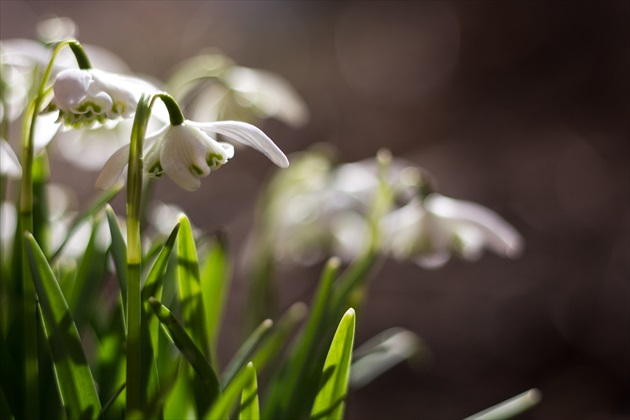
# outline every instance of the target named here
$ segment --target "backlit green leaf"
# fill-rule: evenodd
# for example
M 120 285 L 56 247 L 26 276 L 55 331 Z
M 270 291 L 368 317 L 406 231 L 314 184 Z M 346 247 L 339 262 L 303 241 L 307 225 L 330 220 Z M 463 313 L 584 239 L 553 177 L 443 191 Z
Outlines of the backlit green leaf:
M 31 234 L 27 233 L 26 238 L 27 250 L 36 291 L 38 296 L 44 328 L 53 359 L 54 369 L 63 406 L 69 418 L 92 418 L 97 416 L 101 409 L 93 378 L 83 350 L 80 337 L 71 315 L 70 311 L 46 258 Z
M 344 315 L 338 327 L 329 350 L 323 370 L 320 390 L 316 398 L 311 414 L 312 419 L 339 419 L 343 417 L 344 403 L 347 392 L 354 337 L 356 319 L 354 310 L 351 307 Z
M 251 361 L 245 368 L 248 378 L 242 392 L 241 401 L 239 409 L 239 420 L 260 420 L 260 415 L 258 393 L 258 389 L 256 371 Z

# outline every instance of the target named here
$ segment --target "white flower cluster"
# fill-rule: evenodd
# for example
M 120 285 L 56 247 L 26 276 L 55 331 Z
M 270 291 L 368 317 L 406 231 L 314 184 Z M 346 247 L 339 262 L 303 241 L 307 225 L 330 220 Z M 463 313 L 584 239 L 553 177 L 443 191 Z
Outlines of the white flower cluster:
M 217 140 L 218 134 L 259 150 L 282 168 L 288 166 L 287 158 L 267 135 L 253 125 L 236 121 L 216 121 L 226 116 L 238 117 L 242 112 L 230 113 L 218 112 L 217 104 L 237 98 L 241 110 L 250 111 L 262 118 L 276 117 L 292 125 L 302 125 L 306 120 L 308 112 L 302 100 L 284 79 L 267 72 L 236 66 L 226 57 L 221 55 L 222 69 L 221 77 L 215 78 L 227 89 L 214 96 L 219 102 L 209 98 L 204 86 L 197 85 L 198 75 L 190 74 L 191 67 L 184 65 L 177 78 L 184 85 L 193 84 L 196 98 L 207 98 L 206 102 L 197 100 L 190 110 L 191 115 L 214 115 L 200 122 L 187 120 L 182 125 L 170 125 L 166 107 L 158 100 L 153 107 L 148 133 L 144 146 L 146 171 L 148 175 L 158 177 L 166 174 L 184 189 L 193 191 L 199 187 L 201 178 L 223 165 L 234 156 L 234 146 Z M 127 160 L 132 123 L 138 102 L 142 95 L 158 94 L 161 90 L 153 83 L 129 74 L 128 68 L 116 55 L 97 47 L 90 46 L 85 48 L 95 69 L 77 69 L 75 59 L 67 48 L 61 51 L 52 68 L 52 95 L 45 108 L 38 116 L 34 128 L 34 142 L 36 149 L 45 148 L 54 138 L 59 153 L 72 163 L 89 170 L 103 169 L 97 183 L 98 187 L 106 187 L 112 184 L 124 169 Z M 0 116 L 5 115 L 10 122 L 22 115 L 27 107 L 27 99 L 35 87 L 31 84 L 35 74 L 41 74 L 52 58 L 52 49 L 38 42 L 20 39 L 0 41 L 1 87 Z M 59 42 L 74 34 L 77 28 L 69 19 L 42 23 L 40 32 L 49 42 Z M 188 61 L 197 70 L 200 57 Z M 3 162 L 10 158 L 3 145 Z M 14 177 L 16 171 L 7 162 L 6 166 Z
M 393 196 L 390 208 L 376 223 L 378 248 L 381 253 L 402 260 L 410 260 L 425 268 L 437 268 L 443 266 L 454 255 L 470 261 L 479 259 L 486 248 L 501 257 L 517 258 L 523 250 L 524 242 L 520 234 L 508 223 L 492 210 L 471 202 L 449 198 L 437 193 L 423 191 L 429 175 L 423 170 L 400 160 L 393 160 L 385 174 L 379 178 L 377 160 L 345 164 L 335 167 L 322 152 L 306 152 L 294 158 L 291 169 L 277 174 L 265 199 L 264 216 L 268 245 L 273 247 L 276 258 L 305 263 L 314 262 L 332 253 L 350 261 L 364 251 L 366 243 L 371 239 L 369 214 L 379 193 L 379 185 L 383 181 Z

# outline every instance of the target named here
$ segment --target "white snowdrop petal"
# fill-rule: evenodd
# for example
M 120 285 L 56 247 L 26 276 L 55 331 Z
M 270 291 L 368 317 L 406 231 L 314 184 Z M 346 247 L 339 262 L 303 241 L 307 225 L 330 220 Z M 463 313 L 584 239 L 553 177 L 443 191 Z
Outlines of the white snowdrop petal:
M 437 194 L 431 194 L 425 201 L 426 208 L 436 215 L 447 218 L 468 222 L 482 230 L 487 244 L 491 249 L 501 255 L 505 255 L 511 257 L 517 257 L 521 253 L 524 246 L 524 242 L 520 234 L 510 225 L 495 212 L 478 204 L 461 200 L 456 200 Z
M 234 146 L 228 143 L 224 142 L 217 142 L 220 144 L 224 151 L 227 159 L 231 159 L 233 158 L 235 153 L 235 149 Z
M 165 173 L 176 183 L 188 191 L 193 191 L 199 188 L 200 184 L 199 176 L 208 176 L 210 170 L 205 160 L 206 150 L 206 146 L 201 140 L 196 137 L 194 132 L 190 128 L 185 125 L 170 127 L 162 141 L 162 147 L 160 153 L 160 162 Z
M 53 89 L 55 97 L 54 100 L 57 107 L 62 110 L 67 111 L 75 109 L 87 96 L 92 79 L 91 75 L 88 71 L 76 69 L 69 69 L 63 71 L 58 74 L 53 85 Z
M 264 132 L 253 125 L 242 122 L 232 121 L 224 121 L 208 123 L 202 123 L 187 121 L 187 124 L 198 128 L 207 133 L 213 133 L 220 134 L 247 145 L 261 152 L 279 167 L 285 168 L 289 166 L 289 162 L 286 156 Z
M 16 155 L 10 146 L 7 141 L 0 137 L 0 173 L 3 175 L 13 179 L 20 179 L 22 172 L 21 166 L 18 159 Z
M 127 144 L 114 153 L 105 164 L 95 183 L 96 188 L 104 190 L 112 187 L 119 177 L 120 177 L 128 163 L 130 146 L 131 145 Z
M 283 78 L 269 72 L 238 66 L 229 68 L 225 77 L 231 88 L 239 93 L 247 102 L 256 107 L 263 117 L 275 117 L 289 125 L 296 127 L 302 126 L 309 120 L 309 114 L 307 106 L 291 85 Z

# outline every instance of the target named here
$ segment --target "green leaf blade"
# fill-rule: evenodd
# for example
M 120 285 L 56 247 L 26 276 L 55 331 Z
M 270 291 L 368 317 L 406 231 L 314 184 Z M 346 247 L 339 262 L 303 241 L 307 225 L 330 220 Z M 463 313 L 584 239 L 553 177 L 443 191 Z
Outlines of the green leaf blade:
M 220 394 L 220 385 L 216 374 L 206 359 L 201 351 L 187 333 L 184 328 L 170 311 L 156 299 L 152 297 L 149 302 L 153 311 L 161 322 L 167 329 L 176 346 L 198 375 L 199 375 L 208 399 L 210 403 L 216 400 Z
M 235 354 L 230 362 L 225 369 L 222 378 L 221 383 L 223 388 L 233 379 L 236 374 L 251 358 L 255 350 L 270 331 L 273 325 L 273 320 L 267 319 L 261 323 L 251 335 L 247 338 L 243 344 Z
M 206 326 L 207 336 L 209 340 L 210 350 L 216 364 L 216 345 L 224 307 L 230 279 L 230 263 L 226 247 L 223 239 L 219 236 L 208 252 L 203 266 L 201 278 L 201 284 L 206 322 Z
M 33 236 L 27 232 L 26 241 L 29 261 L 33 275 L 33 279 L 41 308 L 41 316 L 53 359 L 53 364 L 62 401 L 69 418 L 87 418 L 96 417 L 101 410 L 101 406 L 90 369 L 83 349 L 78 331 L 74 323 L 68 306 L 45 256 Z
M 205 420 L 227 419 L 231 408 L 237 400 L 239 395 L 248 383 L 251 382 L 251 368 L 252 370 L 254 365 L 251 361 L 247 366 L 245 366 L 235 375 L 234 379 L 230 382 L 221 396 L 211 407 L 204 417 Z
M 316 419 L 339 419 L 343 417 L 344 403 L 348 387 L 350 368 L 356 321 L 355 311 L 351 308 L 344 315 L 339 324 L 328 353 L 324 367 L 322 382 L 322 386 L 316 398 L 311 414 L 311 418 Z
M 323 270 L 307 321 L 301 334 L 293 345 L 289 358 L 281 375 L 276 377 L 272 384 L 265 409 L 265 417 L 276 417 L 282 414 L 289 417 L 299 417 L 304 413 L 308 413 L 318 390 L 319 379 L 324 361 L 323 353 L 326 349 L 319 345 L 325 338 L 331 340 L 334 325 L 330 325 L 330 334 L 327 327 L 331 322 L 332 314 L 329 305 L 332 294 L 332 285 L 337 276 L 341 262 L 338 257 L 329 259 Z
M 260 420 L 260 414 L 256 371 L 253 364 L 251 362 L 246 365 L 245 370 L 248 377 L 242 392 L 241 401 L 239 409 L 239 420 Z
M 159 296 L 159 291 L 163 283 L 163 280 L 170 256 L 175 244 L 178 234 L 180 226 L 178 222 L 174 227 L 169 236 L 163 245 L 154 263 L 149 272 L 143 288 L 141 296 L 143 301 L 147 301 L 152 296 L 156 297 Z
M 508 419 L 528 410 L 538 404 L 542 397 L 541 393 L 538 389 L 534 388 L 527 391 L 485 410 L 466 418 L 465 420 L 495 420 Z
M 125 316 L 126 318 L 127 298 L 127 258 L 126 245 L 123 234 L 115 214 L 111 206 L 108 203 L 105 208 L 106 213 L 111 235 L 111 243 L 110 252 L 112 256 L 116 270 L 120 288 Z
M 177 241 L 177 269 L 180 301 L 183 321 L 186 331 L 207 359 L 210 355 L 209 343 L 205 321 L 205 314 L 202 289 L 196 247 L 190 221 L 183 213 L 179 220 L 180 225 L 179 234 Z

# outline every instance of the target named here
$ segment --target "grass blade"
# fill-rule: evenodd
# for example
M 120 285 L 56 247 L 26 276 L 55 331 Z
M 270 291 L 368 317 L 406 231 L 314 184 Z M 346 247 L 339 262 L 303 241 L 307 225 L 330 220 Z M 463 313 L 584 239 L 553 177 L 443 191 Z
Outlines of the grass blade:
M 503 402 L 476 414 L 466 418 L 465 420 L 498 420 L 511 418 L 533 407 L 541 400 L 541 392 L 537 389 L 534 388 L 529 390 Z
M 149 272 L 143 288 L 141 296 L 143 301 L 147 301 L 152 296 L 158 296 L 158 291 L 162 285 L 163 280 L 167 265 L 178 234 L 180 225 L 176 224 L 168 238 L 162 247 L 158 256 Z
M 321 387 L 314 404 L 311 414 L 312 419 L 339 419 L 343 417 L 344 401 L 347 394 L 356 320 L 354 309 L 350 308 L 344 315 L 339 324 L 328 353 L 324 367 Z
M 251 371 L 254 367 L 253 363 L 249 362 L 247 366 L 243 367 L 235 376 L 233 381 L 227 386 L 224 392 L 218 400 L 211 407 L 204 417 L 204 419 L 209 420 L 226 419 L 228 416 L 231 408 L 244 388 L 251 380 Z
M 210 403 L 216 400 L 220 394 L 220 388 L 218 379 L 215 373 L 201 351 L 196 345 L 192 339 L 170 311 L 156 299 L 152 297 L 148 299 L 151 307 L 162 324 L 167 328 L 174 343 L 199 376 L 203 385 L 208 399 Z
M 327 263 L 322 273 L 321 279 L 314 297 L 310 313 L 301 336 L 296 340 L 282 375 L 272 386 L 266 408 L 265 417 L 275 417 L 281 414 L 290 417 L 299 417 L 303 411 L 308 412 L 317 393 L 317 388 L 323 362 L 323 350 L 320 345 L 324 336 L 331 340 L 333 325 L 330 329 L 330 336 L 326 331 L 332 315 L 329 306 L 332 293 L 332 286 L 338 272 L 341 261 L 337 258 L 331 258 Z M 321 360 L 319 364 L 314 361 Z M 304 405 L 308 407 L 303 410 Z M 317 356 L 321 354 L 321 358 Z
M 252 361 L 259 371 L 275 356 L 279 355 L 290 334 L 298 323 L 303 320 L 307 312 L 306 304 L 299 302 L 292 305 L 278 321 L 273 331 L 254 354 Z
M 239 410 L 239 420 L 260 420 L 260 414 L 258 394 L 258 389 L 256 371 L 252 363 L 251 362 L 246 365 L 245 370 L 247 374 L 247 381 L 243 389 L 241 399 Z
M 67 304 L 44 254 L 31 234 L 27 232 L 26 237 L 27 250 L 36 290 L 42 310 L 41 316 L 53 359 L 54 368 L 58 386 L 64 408 L 69 418 L 89 418 L 96 417 L 101 409 L 99 400 L 91 372 L 81 344 L 81 340 Z
M 251 335 L 247 338 L 243 344 L 235 354 L 230 362 L 225 369 L 221 381 L 222 389 L 233 379 L 236 374 L 247 362 L 251 357 L 258 345 L 267 335 L 273 325 L 273 320 L 267 319 L 261 323 Z
M 177 250 L 178 262 L 177 266 L 180 302 L 183 321 L 186 331 L 206 358 L 210 357 L 205 320 L 205 315 L 203 297 L 195 241 L 189 220 L 186 216 L 182 214 L 179 220 L 180 225 L 179 234 L 177 241 Z
M 230 272 L 230 264 L 224 239 L 219 235 L 216 241 L 211 247 L 208 253 L 202 270 L 201 283 L 206 321 L 206 330 L 210 345 L 210 350 L 216 364 L 216 344 L 227 294 L 229 288 Z
M 111 206 L 107 203 L 105 209 L 111 234 L 111 245 L 110 250 L 116 270 L 122 297 L 124 312 L 126 320 L 127 300 L 127 260 L 126 243 L 121 229 L 116 216 Z
M 399 363 L 416 355 L 424 348 L 422 341 L 416 334 L 408 330 L 401 328 L 392 328 L 384 332 L 373 338 L 358 348 L 354 352 L 354 360 L 352 366 L 350 378 L 350 384 L 351 388 L 356 389 L 366 385 L 374 379 Z

